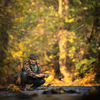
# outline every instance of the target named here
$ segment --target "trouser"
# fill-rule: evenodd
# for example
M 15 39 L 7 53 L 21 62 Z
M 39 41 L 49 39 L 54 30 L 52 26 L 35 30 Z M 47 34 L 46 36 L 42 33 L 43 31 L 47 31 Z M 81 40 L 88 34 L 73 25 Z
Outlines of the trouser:
M 34 89 L 35 89 L 45 83 L 45 82 L 44 78 L 33 78 L 30 76 L 28 76 L 27 72 L 22 72 L 21 75 L 21 83 L 23 90 L 25 88 L 26 84 L 34 84 L 30 87 Z

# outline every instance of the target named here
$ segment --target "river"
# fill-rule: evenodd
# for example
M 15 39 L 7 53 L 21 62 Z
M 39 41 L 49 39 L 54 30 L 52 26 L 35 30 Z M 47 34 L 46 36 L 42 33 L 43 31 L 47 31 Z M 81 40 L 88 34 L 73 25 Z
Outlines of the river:
M 79 86 L 77 87 L 47 87 L 49 88 L 45 87 L 40 87 L 36 90 L 30 91 L 25 90 L 27 91 L 21 91 L 21 93 L 12 93 L 8 91 L 0 91 L 0 100 L 19 100 L 17 99 L 24 100 L 22 99 L 27 100 L 81 100 L 84 94 L 84 93 L 89 92 L 91 91 L 91 87 L 83 87 Z M 78 91 L 82 91 L 79 93 L 63 93 L 57 94 L 59 93 L 44 92 L 48 90 L 49 92 L 51 89 L 55 90 L 59 88 L 61 88 L 67 91 L 68 90 L 75 90 L 76 92 Z M 100 87 L 96 87 L 94 88 L 99 89 Z

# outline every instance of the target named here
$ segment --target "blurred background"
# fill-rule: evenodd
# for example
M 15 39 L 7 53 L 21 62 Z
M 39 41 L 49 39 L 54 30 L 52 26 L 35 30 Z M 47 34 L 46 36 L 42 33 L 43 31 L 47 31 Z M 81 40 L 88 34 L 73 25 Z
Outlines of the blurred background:
M 14 74 L 19 73 L 21 70 L 24 61 L 27 60 L 31 53 L 35 53 L 39 56 L 39 60 L 38 61 L 40 64 L 43 72 L 47 72 L 51 73 L 51 76 L 50 76 L 46 79 L 48 83 L 49 82 L 57 83 L 60 85 L 61 82 L 81 82 L 83 83 L 77 85 L 95 85 L 99 86 L 100 80 L 100 1 L 98 0 L 43 0 L 0 0 L 0 84 L 4 85 L 6 84 L 13 83 L 14 79 Z

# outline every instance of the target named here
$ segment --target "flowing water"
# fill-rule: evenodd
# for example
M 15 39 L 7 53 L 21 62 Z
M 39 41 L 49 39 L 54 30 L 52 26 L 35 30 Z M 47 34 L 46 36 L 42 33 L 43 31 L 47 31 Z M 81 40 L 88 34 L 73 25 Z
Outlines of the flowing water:
M 0 94 L 0 100 L 19 100 L 17 99 L 24 100 L 22 99 L 27 100 L 81 100 L 84 93 L 89 92 L 91 91 L 91 87 L 83 87 L 79 86 L 81 87 L 60 87 L 63 88 L 65 90 L 74 89 L 75 91 L 79 91 L 80 89 L 81 93 L 79 94 L 75 93 L 71 93 L 57 94 L 53 94 L 49 93 L 47 94 L 43 94 L 43 92 L 44 92 L 46 88 L 49 90 L 54 89 L 54 90 L 58 88 L 61 88 L 59 87 L 48 87 L 49 88 L 46 87 L 39 87 L 38 90 L 29 91 L 25 90 L 27 91 L 21 91 L 21 93 L 11 93 L 7 91 L 1 91 Z M 94 87 L 98 89 L 100 88 L 100 87 Z

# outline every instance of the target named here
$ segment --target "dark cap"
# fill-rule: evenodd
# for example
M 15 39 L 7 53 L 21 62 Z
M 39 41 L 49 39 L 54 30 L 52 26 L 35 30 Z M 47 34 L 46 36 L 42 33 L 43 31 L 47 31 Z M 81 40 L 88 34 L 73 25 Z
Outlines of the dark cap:
M 35 60 L 40 58 L 34 53 L 29 55 L 31 56 L 27 58 L 29 58 Z

